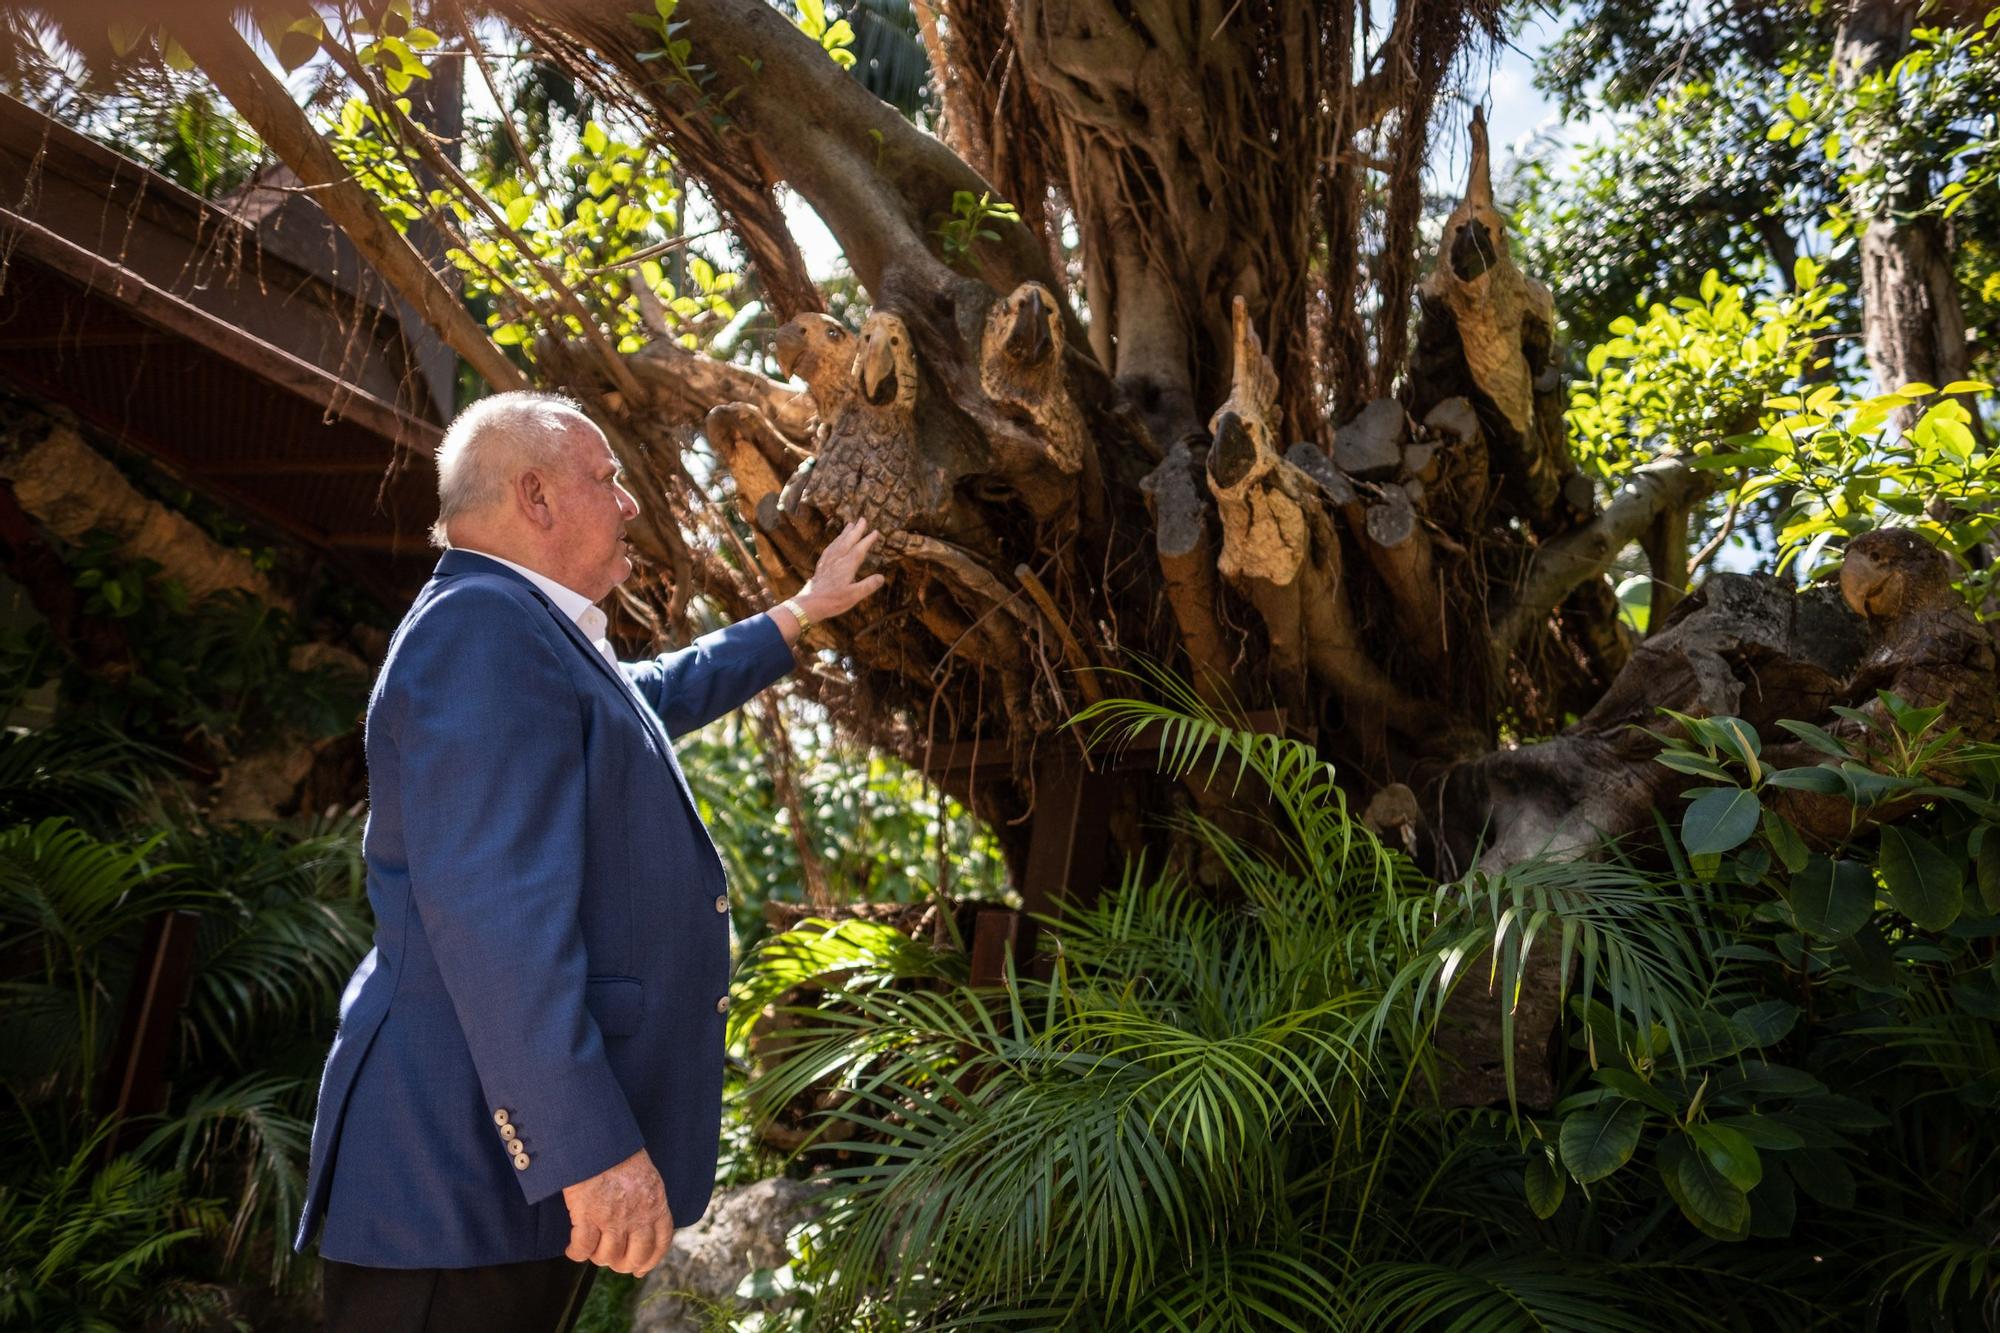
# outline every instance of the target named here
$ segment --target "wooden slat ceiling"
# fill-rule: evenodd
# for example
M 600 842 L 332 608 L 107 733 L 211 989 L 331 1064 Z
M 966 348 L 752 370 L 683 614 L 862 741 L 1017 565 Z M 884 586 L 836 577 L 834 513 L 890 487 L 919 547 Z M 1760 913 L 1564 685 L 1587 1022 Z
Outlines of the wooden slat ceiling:
M 425 540 L 436 507 L 430 461 L 450 399 L 455 361 L 382 288 L 308 200 L 272 184 L 245 194 L 240 215 L 198 197 L 9 98 L 0 97 L 0 377 L 32 397 L 61 404 L 121 445 L 140 450 L 193 486 L 338 559 L 378 592 L 395 596 L 419 583 L 435 559 Z

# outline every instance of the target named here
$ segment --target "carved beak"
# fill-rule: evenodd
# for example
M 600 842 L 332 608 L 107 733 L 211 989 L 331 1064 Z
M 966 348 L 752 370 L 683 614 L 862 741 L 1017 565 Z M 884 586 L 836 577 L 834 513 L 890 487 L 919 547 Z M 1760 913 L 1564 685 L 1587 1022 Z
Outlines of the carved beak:
M 1049 311 L 1039 290 L 1031 288 L 1025 299 L 1017 304 L 1013 321 L 1006 342 L 1008 353 L 1017 362 L 1026 365 L 1039 365 L 1047 358 L 1052 344 L 1048 324 Z
M 780 373 L 789 378 L 806 348 L 804 329 L 794 320 L 778 328 L 774 341 L 774 352 Z
M 866 340 L 857 356 L 855 366 L 857 379 L 864 398 L 875 406 L 887 406 L 895 400 L 897 389 L 896 364 L 887 337 L 875 337 Z

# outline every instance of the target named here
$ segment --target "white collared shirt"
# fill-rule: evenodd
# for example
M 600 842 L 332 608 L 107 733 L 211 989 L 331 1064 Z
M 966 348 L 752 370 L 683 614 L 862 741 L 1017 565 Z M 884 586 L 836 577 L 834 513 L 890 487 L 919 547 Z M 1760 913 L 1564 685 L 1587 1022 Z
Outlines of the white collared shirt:
M 608 640 L 608 615 L 582 595 L 536 571 L 500 556 L 471 547 L 453 547 L 495 561 L 519 573 L 550 598 L 557 608 L 572 620 L 616 671 L 619 665 L 615 650 Z

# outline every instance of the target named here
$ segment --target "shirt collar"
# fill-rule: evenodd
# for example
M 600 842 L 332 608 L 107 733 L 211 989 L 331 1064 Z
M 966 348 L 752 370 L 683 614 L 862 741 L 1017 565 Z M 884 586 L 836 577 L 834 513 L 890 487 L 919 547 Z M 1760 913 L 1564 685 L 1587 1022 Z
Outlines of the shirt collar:
M 457 550 L 492 560 L 518 573 L 549 597 L 558 609 L 586 632 L 593 641 L 604 637 L 608 627 L 608 616 L 585 596 L 534 570 L 490 552 L 468 547 L 452 547 Z

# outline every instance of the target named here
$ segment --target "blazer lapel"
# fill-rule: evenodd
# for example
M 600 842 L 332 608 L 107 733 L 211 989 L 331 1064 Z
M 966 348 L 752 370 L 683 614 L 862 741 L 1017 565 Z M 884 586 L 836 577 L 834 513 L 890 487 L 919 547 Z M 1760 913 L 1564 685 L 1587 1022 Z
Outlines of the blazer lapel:
M 447 550 L 439 562 L 433 577 L 443 577 L 466 573 L 497 573 L 511 579 L 530 591 L 560 626 L 571 641 L 614 686 L 654 737 L 679 789 L 691 808 L 696 808 L 696 802 L 676 759 L 670 737 L 665 732 L 663 724 L 635 687 L 584 634 L 579 626 L 530 581 L 506 566 L 473 552 Z

